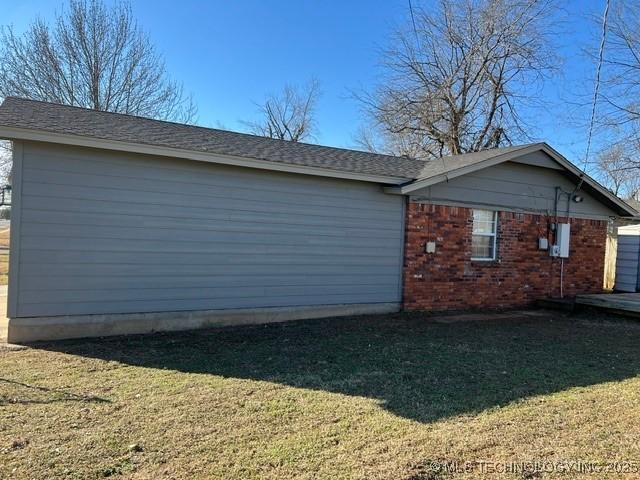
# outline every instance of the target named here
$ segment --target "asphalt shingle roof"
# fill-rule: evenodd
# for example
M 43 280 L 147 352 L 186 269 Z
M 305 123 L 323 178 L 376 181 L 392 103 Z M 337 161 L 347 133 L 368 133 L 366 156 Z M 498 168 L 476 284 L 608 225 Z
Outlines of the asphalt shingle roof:
M 505 147 L 425 161 L 346 149 L 272 139 L 253 135 L 162 121 L 128 115 L 105 112 L 8 96 L 0 106 L 0 130 L 4 127 L 112 141 L 171 148 L 180 150 L 241 157 L 249 159 L 342 172 L 380 177 L 393 177 L 405 184 L 434 177 L 474 165 L 483 168 L 481 163 L 505 155 L 504 162 L 517 155 L 518 151 L 538 146 L 542 149 L 548 148 L 544 143 Z M 624 214 L 633 215 L 638 214 L 623 202 L 591 179 L 585 179 L 605 201 L 616 205 Z M 5 132 L 10 139 L 11 132 Z
M 426 162 L 418 160 L 345 149 L 279 140 L 252 135 L 221 130 L 155 120 L 133 116 L 99 111 L 8 96 L 0 107 L 0 126 L 6 126 L 62 134 L 67 134 L 109 140 L 173 148 L 224 155 L 229 155 L 294 165 L 321 168 L 345 172 L 414 179 L 424 167 Z
M 525 149 L 534 144 L 527 144 L 514 146 L 496 148 L 482 151 L 450 156 L 426 162 L 418 175 L 417 179 L 426 179 L 447 173 L 488 160 L 490 160 L 501 155 L 510 153 Z

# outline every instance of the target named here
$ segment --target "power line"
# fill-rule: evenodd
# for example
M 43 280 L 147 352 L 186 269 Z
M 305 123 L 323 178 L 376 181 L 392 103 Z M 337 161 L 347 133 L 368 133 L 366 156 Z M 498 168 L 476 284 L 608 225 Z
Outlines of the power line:
M 416 42 L 419 42 L 419 38 L 418 34 L 415 20 L 414 13 L 411 0 L 408 0 L 409 9 L 412 23 L 413 27 L 414 34 L 416 38 Z
M 599 50 L 593 98 L 592 103 L 591 114 L 587 140 L 586 152 L 583 167 L 583 172 L 576 190 L 580 188 L 584 180 L 587 165 L 591 151 L 593 132 L 594 127 L 597 101 L 599 96 L 601 71 L 604 57 L 604 52 L 606 40 L 608 15 L 610 4 L 610 0 L 606 0 L 602 24 L 602 32 Z

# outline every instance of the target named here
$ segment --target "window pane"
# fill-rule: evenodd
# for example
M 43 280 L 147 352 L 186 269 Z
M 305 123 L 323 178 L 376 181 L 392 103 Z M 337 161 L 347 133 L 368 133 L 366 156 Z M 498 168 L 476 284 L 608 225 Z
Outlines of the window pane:
M 493 222 L 474 222 L 473 233 L 479 234 L 480 233 L 489 234 L 493 233 L 494 229 L 494 227 Z
M 485 210 L 474 209 L 473 211 L 474 221 L 493 221 L 493 216 L 494 212 L 493 211 Z
M 495 212 L 491 211 L 483 210 L 473 210 L 473 233 L 483 233 L 488 234 L 495 233 Z
M 490 236 L 480 236 L 472 235 L 472 258 L 484 258 L 493 259 L 494 257 L 493 251 L 494 243 L 494 237 Z

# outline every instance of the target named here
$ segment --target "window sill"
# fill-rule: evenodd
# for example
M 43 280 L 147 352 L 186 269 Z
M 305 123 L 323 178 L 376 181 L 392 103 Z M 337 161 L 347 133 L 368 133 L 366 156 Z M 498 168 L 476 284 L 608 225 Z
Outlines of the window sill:
M 471 258 L 471 262 L 479 263 L 484 264 L 500 263 L 500 259 L 496 258 L 491 259 L 485 258 Z

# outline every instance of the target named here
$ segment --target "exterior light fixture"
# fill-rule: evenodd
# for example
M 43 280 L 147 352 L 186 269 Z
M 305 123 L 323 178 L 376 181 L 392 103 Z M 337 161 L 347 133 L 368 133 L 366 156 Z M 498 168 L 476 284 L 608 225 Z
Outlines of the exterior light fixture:
M 572 198 L 575 203 L 580 203 L 584 201 L 584 197 L 580 195 L 574 195 L 573 198 Z

